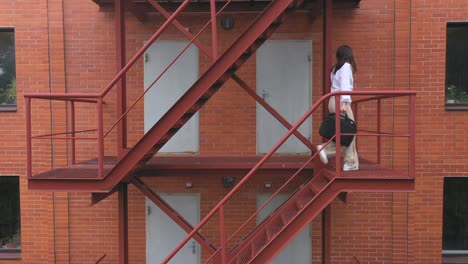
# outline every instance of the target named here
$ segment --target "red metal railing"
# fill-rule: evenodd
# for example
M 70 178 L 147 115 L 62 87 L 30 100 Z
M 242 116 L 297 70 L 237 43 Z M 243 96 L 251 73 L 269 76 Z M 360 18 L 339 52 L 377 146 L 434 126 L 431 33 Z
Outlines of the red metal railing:
M 144 96 L 180 57 L 188 48 L 191 44 L 195 44 L 204 53 L 214 61 L 218 58 L 217 27 L 217 18 L 232 1 L 232 0 L 227 1 L 217 12 L 214 0 L 210 0 L 211 8 L 211 18 L 199 31 L 196 35 L 192 35 L 178 22 L 176 18 L 190 2 L 190 0 L 184 0 L 174 13 L 170 14 L 166 11 L 154 0 L 149 0 L 149 3 L 168 19 L 163 24 L 151 37 L 145 44 L 128 62 L 116 75 L 103 90 L 102 92 L 93 94 L 85 93 L 30 93 L 24 94 L 26 109 L 26 141 L 27 149 L 26 153 L 27 163 L 27 176 L 32 177 L 32 139 L 60 139 L 71 141 L 70 153 L 70 164 L 76 164 L 76 140 L 97 140 L 97 152 L 98 178 L 104 179 L 104 139 L 113 131 L 116 126 L 126 118 L 131 110 L 141 101 Z M 170 24 L 174 24 L 182 33 L 190 39 L 187 45 L 161 73 L 137 98 L 115 122 L 107 129 L 104 128 L 103 108 L 104 99 L 108 94 L 142 56 L 147 49 L 152 45 L 167 28 Z M 70 102 L 70 129 L 65 132 L 44 134 L 40 135 L 32 135 L 32 121 L 31 104 L 32 99 L 40 99 Z M 88 103 L 97 104 L 97 128 L 75 131 L 76 117 L 76 103 Z M 212 27 L 212 50 L 203 45 L 197 38 L 211 23 Z M 92 137 L 79 137 L 76 135 L 88 132 L 96 132 L 96 136 Z
M 346 94 L 350 94 L 354 96 L 365 96 L 366 98 L 355 100 L 353 103 L 356 108 L 362 103 L 370 101 L 377 101 L 377 127 L 375 132 L 360 132 L 359 130 L 355 137 L 366 136 L 372 136 L 377 137 L 379 143 L 377 145 L 377 160 L 381 161 L 382 149 L 381 139 L 385 136 L 398 137 L 405 137 L 409 139 L 408 148 L 409 155 L 408 168 L 408 177 L 414 179 L 415 175 L 415 99 L 416 93 L 411 91 L 357 91 L 352 93 L 346 92 L 335 92 L 325 95 L 317 101 L 271 149 L 239 182 L 200 222 L 161 263 L 168 263 L 187 242 L 217 213 L 219 213 L 220 231 L 220 238 L 221 244 L 218 250 L 213 255 L 208 258 L 207 262 L 211 260 L 221 251 L 223 263 L 227 263 L 226 261 L 228 252 L 227 243 L 233 238 L 279 193 L 317 156 L 317 152 L 313 154 L 296 173 L 289 178 L 254 214 L 247 219 L 247 221 L 226 240 L 224 221 L 225 217 L 224 212 L 226 204 L 233 196 L 262 166 L 286 141 L 319 107 L 323 103 L 333 95 L 336 101 L 334 105 L 339 105 L 339 101 L 340 95 Z M 382 105 L 382 100 L 397 97 L 409 97 L 408 129 L 408 133 L 383 133 L 381 126 L 382 113 L 381 109 Z M 336 135 L 324 144 L 329 144 L 334 138 L 336 141 L 336 152 L 341 154 L 340 135 L 341 137 L 339 119 L 336 119 Z M 341 159 L 337 158 L 335 162 L 336 168 L 341 168 Z M 342 173 L 340 169 L 336 169 L 336 177 L 341 177 Z M 357 111 L 356 112 L 356 120 L 359 119 Z

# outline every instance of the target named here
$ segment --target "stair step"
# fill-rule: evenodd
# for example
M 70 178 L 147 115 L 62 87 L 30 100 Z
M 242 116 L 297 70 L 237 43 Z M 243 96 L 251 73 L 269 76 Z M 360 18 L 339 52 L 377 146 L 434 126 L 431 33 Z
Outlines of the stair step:
M 219 86 L 215 86 L 217 85 L 216 83 L 211 87 L 203 94 L 202 99 L 207 100 L 209 100 L 216 92 L 222 85 L 222 83 L 219 84 Z
M 300 193 L 298 193 L 296 201 L 296 205 L 298 206 L 298 209 L 302 209 L 303 208 L 314 198 L 314 194 L 309 190 L 305 189 Z
M 296 210 L 289 208 L 280 214 L 280 216 L 281 220 L 283 224 L 283 225 L 287 225 L 297 214 L 297 210 Z
M 323 176 L 329 181 L 333 180 L 334 179 L 336 175 L 330 171 L 329 170 L 325 170 L 323 173 Z
M 224 73 L 229 75 L 229 77 L 233 75 L 236 71 L 238 68 L 239 67 L 235 67 L 233 64 L 226 72 L 227 73 Z
M 271 240 L 282 228 L 282 226 L 278 225 L 273 225 L 266 228 L 266 233 L 268 241 L 272 241 Z
M 232 74 L 232 73 L 227 72 L 223 74 L 218 80 L 215 84 L 215 85 L 220 87 L 228 80 L 229 80 Z
M 322 175 L 318 175 L 314 177 L 310 183 L 310 185 L 311 185 L 318 191 L 322 190 L 326 185 L 329 181 Z
M 250 46 L 249 49 L 248 49 L 239 57 L 242 58 L 249 58 L 254 52 L 253 53 Z
M 298 209 L 299 210 L 303 208 L 304 204 L 298 199 L 296 199 L 295 202 L 295 204 Z
M 181 128 L 189 119 L 193 116 L 194 112 L 187 112 L 174 124 L 173 128 L 177 128 L 177 130 Z
M 264 41 L 263 41 L 256 40 L 251 46 L 249 50 L 253 53 L 262 45 Z
M 251 253 L 252 257 L 256 255 L 267 243 L 267 241 L 263 240 L 259 240 L 261 241 L 256 241 L 252 242 L 251 247 Z
M 248 262 L 250 259 L 251 258 L 245 255 L 240 255 L 237 258 L 237 260 L 236 264 L 243 264 L 248 263 Z
M 320 190 L 317 186 L 316 188 L 315 184 L 312 182 L 308 184 L 308 186 L 311 191 L 312 192 L 316 194 L 320 192 Z
M 142 159 L 149 159 L 153 157 L 154 155 L 154 153 L 150 152 L 149 152 L 145 154 Z
M 293 8 L 288 8 L 283 14 L 278 17 L 278 19 L 273 23 L 276 24 L 280 24 L 284 23 L 288 16 L 287 14 L 293 10 Z
M 251 53 L 244 53 L 241 55 L 242 56 L 238 58 L 234 64 L 235 65 L 238 67 L 240 67 L 249 57 L 250 59 Z
M 268 39 L 276 30 L 281 24 L 282 23 L 272 23 L 269 28 L 263 33 L 259 39 L 260 40 L 264 41 Z
M 191 116 L 197 112 L 206 102 L 209 99 L 201 97 L 203 98 L 201 98 L 190 108 L 186 114 L 191 114 Z

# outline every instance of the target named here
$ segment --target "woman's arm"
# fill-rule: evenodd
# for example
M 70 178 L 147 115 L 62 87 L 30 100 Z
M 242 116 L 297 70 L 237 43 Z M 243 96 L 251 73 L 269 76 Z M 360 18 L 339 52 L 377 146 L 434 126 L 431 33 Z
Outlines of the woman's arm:
M 337 72 L 338 75 L 339 73 L 339 90 L 342 91 L 353 91 L 353 76 L 352 67 L 349 63 L 345 63 Z M 346 112 L 349 104 L 350 104 L 351 100 L 351 96 L 349 95 L 341 95 L 340 100 L 341 104 L 340 109 L 342 112 Z

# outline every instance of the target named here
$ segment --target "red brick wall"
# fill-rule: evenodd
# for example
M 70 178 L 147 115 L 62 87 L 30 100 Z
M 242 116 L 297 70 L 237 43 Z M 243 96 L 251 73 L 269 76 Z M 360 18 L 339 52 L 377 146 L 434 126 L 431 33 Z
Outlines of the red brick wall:
M 463 21 L 468 15 L 467 1 L 385 0 L 362 0 L 359 8 L 351 10 L 334 10 L 334 47 L 346 43 L 353 47 L 359 69 L 355 77 L 357 90 L 417 90 L 417 172 L 416 193 L 407 194 L 371 193 L 350 193 L 346 204 L 336 200 L 332 205 L 332 263 L 352 263 L 353 255 L 362 263 L 441 263 L 442 211 L 442 185 L 444 176 L 463 176 L 467 170 L 466 159 L 467 154 L 465 134 L 467 119 L 464 112 L 448 112 L 444 108 L 445 50 L 446 21 Z M 0 142 L 4 146 L 0 155 L 0 175 L 21 175 L 22 243 L 22 260 L 0 262 L 8 263 L 92 263 L 106 253 L 105 263 L 118 263 L 117 200 L 115 195 L 95 206 L 89 206 L 89 195 L 84 193 L 58 194 L 28 191 L 25 173 L 24 93 L 37 92 L 100 92 L 115 74 L 113 12 L 100 12 L 98 6 L 91 1 L 71 0 L 44 0 L 35 2 L 5 1 L 0 2 L 0 27 L 11 27 L 15 28 L 18 93 L 18 111 L 14 113 L 0 113 L 3 138 Z M 256 155 L 255 138 L 255 102 L 230 80 L 200 111 L 200 155 Z M 272 39 L 313 39 L 313 102 L 321 93 L 323 48 L 321 34 L 322 26 L 321 17 L 310 23 L 306 13 L 299 13 L 289 20 L 273 35 Z M 145 263 L 144 196 L 132 186 L 130 190 L 130 263 Z M 151 17 L 147 23 L 139 22 L 132 14 L 127 14 L 127 58 L 131 57 L 162 21 L 160 16 Z M 61 104 L 36 102 L 32 108 L 41 110 L 33 126 L 36 132 L 48 132 L 53 122 L 55 131 L 65 127 L 65 113 Z M 226 192 L 221 186 L 219 177 L 198 177 L 192 179 L 195 187 L 189 191 L 201 194 L 203 217 Z M 143 89 L 143 61 L 139 60 L 128 76 L 128 99 L 131 103 Z M 236 25 L 232 31 L 220 31 L 220 49 L 225 49 L 254 16 L 249 15 L 235 15 Z M 183 185 L 185 178 L 176 178 L 169 181 L 154 178 L 147 181 L 159 192 L 187 192 Z M 129 143 L 133 145 L 143 132 L 142 107 L 140 103 L 130 115 Z M 94 107 L 80 103 L 79 126 L 84 129 L 96 124 Z M 313 251 L 313 263 L 321 263 L 320 235 L 321 219 L 312 221 Z M 255 59 L 251 57 L 237 73 L 250 85 L 255 88 Z M 255 207 L 255 194 L 262 191 L 263 178 L 250 183 L 240 195 L 251 198 L 250 211 Z M 184 24 L 189 24 L 193 34 L 208 16 L 185 15 L 179 20 Z M 115 96 L 111 91 L 106 104 L 106 126 L 115 120 Z M 50 162 L 50 150 L 45 143 L 38 142 L 34 158 L 40 161 Z M 67 160 L 66 149 L 63 143 L 56 142 L 54 164 L 58 166 Z M 389 106 L 384 106 L 390 121 L 383 125 L 389 129 L 399 129 L 398 119 L 393 119 L 392 113 L 402 110 Z M 80 145 L 79 158 L 94 157 L 96 149 L 94 142 Z M 171 27 L 162 39 L 184 39 L 181 34 Z M 365 157 L 372 154 L 373 145 L 360 143 L 360 153 Z M 384 161 L 390 164 L 405 164 L 407 156 L 403 155 Z M 367 108 L 369 115 L 359 123 L 365 127 L 372 124 L 372 108 Z M 205 70 L 210 62 L 206 55 L 200 55 L 201 71 Z M 201 36 L 203 43 L 209 43 L 210 35 L 204 32 Z M 314 115 L 314 127 L 318 127 L 320 112 Z M 116 149 L 111 143 L 106 153 L 113 154 Z M 115 138 L 112 133 L 107 142 L 112 142 Z M 314 143 L 319 141 L 318 135 L 314 133 Z M 206 229 L 217 233 L 213 225 Z M 51 108 L 54 112 L 53 119 L 48 113 Z M 46 168 L 49 164 L 43 164 L 36 169 Z M 388 145 L 401 143 L 388 140 Z M 228 218 L 235 222 L 237 214 Z M 233 208 L 244 206 L 232 204 Z
M 417 169 L 418 173 L 417 192 L 412 196 L 411 205 L 415 212 L 411 219 L 414 224 L 413 234 L 414 248 L 414 260 L 428 263 L 440 262 L 440 257 L 442 224 L 443 176 L 465 176 L 468 168 L 466 161 L 468 150 L 466 146 L 466 132 L 467 116 L 465 112 L 458 112 L 444 111 L 445 53 L 446 21 L 466 21 L 468 10 L 466 1 L 439 1 L 435 2 L 423 1 L 413 1 L 411 15 L 411 75 L 410 84 L 411 88 L 419 92 L 418 105 L 419 116 L 417 121 L 418 131 L 418 158 Z M 423 147 L 428 143 L 432 146 L 429 148 Z
M 33 3 L 10 1 L 1 1 L 0 6 L 0 27 L 15 28 L 17 85 L 18 95 L 17 101 L 18 105 L 17 112 L 1 113 L 0 123 L 2 135 L 1 143 L 2 147 L 0 154 L 0 175 L 18 175 L 22 176 L 20 180 L 21 209 L 23 258 L 23 263 L 45 263 L 49 261 L 48 253 L 50 252 L 49 241 L 50 226 L 46 219 L 50 217 L 51 202 L 50 204 L 50 194 L 27 192 L 27 183 L 24 178 L 25 170 L 25 137 L 24 106 L 22 93 L 44 90 L 49 86 L 48 62 L 47 25 L 46 1 L 37 1 Z M 7 261 L 1 260 L 2 263 L 15 263 L 19 261 Z

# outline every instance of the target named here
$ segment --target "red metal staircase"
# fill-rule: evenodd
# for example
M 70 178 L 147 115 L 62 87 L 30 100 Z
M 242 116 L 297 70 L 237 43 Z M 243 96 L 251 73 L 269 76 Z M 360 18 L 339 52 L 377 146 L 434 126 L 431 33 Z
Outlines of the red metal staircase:
M 286 19 L 292 12 L 302 4 L 302 0 L 277 0 L 272 2 L 242 34 L 208 69 L 150 130 L 119 158 L 104 157 L 102 150 L 103 146 L 102 109 L 103 97 L 108 93 L 109 89 L 100 94 L 88 95 L 78 94 L 45 95 L 35 94 L 25 95 L 26 101 L 28 144 L 28 182 L 31 189 L 39 190 L 82 191 L 95 193 L 97 202 L 113 191 L 119 183 L 132 183 L 148 197 L 171 216 L 189 234 L 162 263 L 167 263 L 189 239 L 194 238 L 212 255 L 206 262 L 223 263 L 267 263 L 312 220 L 342 192 L 353 191 L 412 191 L 414 187 L 414 92 L 356 92 L 352 95 L 366 96 L 377 102 L 380 110 L 380 99 L 410 96 L 410 132 L 399 136 L 410 138 L 410 166 L 408 175 L 380 167 L 380 151 L 376 162 L 370 162 L 368 168 L 362 160 L 360 172 L 342 172 L 332 167 L 341 168 L 339 159 L 326 168 L 318 162 L 314 153 L 294 175 L 287 179 L 286 183 L 275 192 L 274 197 L 304 169 L 312 164 L 315 171 L 313 178 L 306 182 L 280 207 L 231 249 L 227 247 L 229 240 L 237 236 L 235 232 L 228 239 L 226 234 L 221 234 L 219 248 L 206 240 L 199 230 L 217 214 L 220 215 L 220 233 L 224 232 L 224 207 L 227 202 L 267 161 L 290 136 L 295 134 L 304 121 L 331 96 L 339 97 L 340 93 L 333 93 L 319 99 L 295 125 L 288 125 L 288 132 L 242 179 L 195 227 L 191 226 L 135 175 L 146 167 L 148 162 L 175 133 L 205 104 L 236 71 Z M 97 159 L 77 164 L 73 162 L 70 166 L 40 173 L 34 176 L 32 170 L 31 99 L 49 99 L 93 103 L 97 104 L 99 120 L 99 154 Z M 153 37 L 144 47 L 122 70 L 127 71 L 157 37 Z M 108 87 L 113 87 L 122 76 L 120 72 Z M 382 133 L 379 127 L 373 136 L 381 137 Z M 258 214 L 258 210 L 246 222 L 250 221 Z M 339 130 L 339 122 L 335 125 Z
M 247 236 L 227 253 L 227 258 L 231 264 L 261 263 L 268 263 L 293 239 L 341 193 L 349 191 L 370 192 L 380 191 L 395 192 L 410 192 L 414 190 L 414 179 L 405 175 L 381 167 L 380 178 L 368 178 L 356 172 L 346 172 L 343 176 L 337 177 L 337 173 L 328 168 L 324 168 L 317 172 L 313 178 L 299 187 L 294 194 L 261 223 Z M 365 174 L 370 167 L 377 166 L 362 159 L 362 168 Z M 388 177 L 392 177 L 392 181 L 387 181 Z
M 57 191 L 77 190 L 98 193 L 109 193 L 121 182 L 129 182 L 136 171 L 144 166 L 158 151 L 219 89 L 235 72 L 285 20 L 288 15 L 301 5 L 301 0 L 281 0 L 272 2 L 228 49 L 210 67 L 195 83 L 138 142 L 122 157 L 118 161 L 106 164 L 98 158 L 98 168 L 86 164 L 82 166 L 74 164 L 66 168 L 62 168 L 32 176 L 31 161 L 31 150 L 28 150 L 28 167 L 29 187 L 38 190 L 51 190 L 52 185 L 58 186 Z M 31 125 L 30 102 L 32 98 L 65 100 L 66 95 L 49 95 L 27 94 L 25 97 L 29 123 L 28 127 L 29 149 L 31 145 L 30 129 Z M 68 174 L 69 176 L 57 185 L 59 178 L 53 175 Z M 96 102 L 102 102 L 102 97 L 107 92 L 107 88 L 102 95 L 96 96 Z M 130 64 L 137 59 L 132 59 L 123 70 L 128 69 Z M 87 98 L 94 96 L 89 94 Z M 146 44 L 146 48 L 150 45 Z
M 332 184 L 331 179 L 326 178 L 323 174 L 319 174 L 303 185 L 279 208 L 266 219 L 247 237 L 236 247 L 229 253 L 231 261 L 228 263 L 238 264 L 253 263 L 267 263 L 278 252 L 284 247 L 316 216 L 337 197 L 341 190 L 334 190 L 330 187 Z

